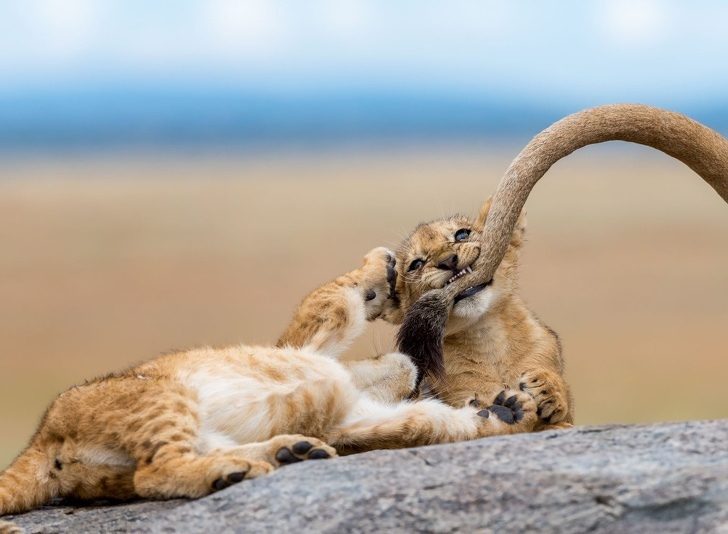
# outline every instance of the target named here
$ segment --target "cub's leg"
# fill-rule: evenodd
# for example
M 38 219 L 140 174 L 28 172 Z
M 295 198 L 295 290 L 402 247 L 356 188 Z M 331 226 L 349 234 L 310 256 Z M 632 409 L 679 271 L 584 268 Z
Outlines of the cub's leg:
M 385 403 L 395 403 L 407 399 L 415 389 L 417 378 L 417 369 L 409 357 L 400 353 L 388 353 L 372 359 L 348 362 L 342 362 L 351 374 L 353 383 L 358 390 L 363 392 L 370 398 Z
M 180 497 L 197 498 L 227 487 L 244 479 L 252 479 L 273 471 L 274 467 L 266 462 L 246 459 L 235 455 L 209 457 L 196 455 L 192 453 L 181 453 L 173 447 L 169 447 L 164 451 L 160 450 L 164 456 L 158 460 L 137 469 L 134 478 L 136 492 L 143 498 L 164 499 Z
M 336 450 L 319 439 L 297 434 L 293 435 L 279 435 L 263 442 L 252 443 L 234 447 L 213 450 L 207 455 L 212 456 L 238 456 L 248 459 L 265 462 L 277 467 L 305 460 L 312 460 L 325 459 L 337 457 Z
M 220 454 L 213 456 L 198 454 L 200 415 L 196 396 L 187 388 L 174 382 L 161 379 L 154 389 L 150 389 L 140 396 L 140 404 L 137 416 L 130 416 L 125 428 L 138 428 L 135 433 L 126 437 L 123 444 L 129 451 L 136 465 L 133 481 L 135 492 L 143 498 L 164 499 L 180 497 L 197 498 L 246 479 L 251 479 L 272 472 L 275 468 L 268 462 L 254 458 L 245 458 L 235 454 L 227 455 Z
M 495 404 L 486 409 L 479 410 L 472 407 L 454 408 L 436 400 L 429 399 L 395 405 L 388 405 L 375 402 L 365 397 L 361 398 L 352 415 L 343 425 L 333 431 L 327 440 L 341 453 L 350 453 L 378 449 L 401 448 L 461 441 L 491 436 L 531 431 L 537 422 L 536 405 L 530 396 L 522 392 L 508 391 L 499 400 L 502 404 Z
M 318 352 L 338 357 L 361 332 L 367 321 L 373 320 L 380 315 L 387 299 L 391 298 L 396 278 L 394 254 L 386 249 L 381 247 L 372 250 L 365 256 L 363 266 L 324 285 L 309 294 L 298 307 L 290 324 L 276 344 L 280 347 L 287 346 L 299 348 L 306 346 Z
M 543 430 L 570 428 L 574 424 L 573 403 L 570 389 L 562 376 L 554 372 L 546 370 L 531 370 L 522 374 L 519 380 L 519 388 L 530 395 L 536 401 L 539 420 L 535 430 Z

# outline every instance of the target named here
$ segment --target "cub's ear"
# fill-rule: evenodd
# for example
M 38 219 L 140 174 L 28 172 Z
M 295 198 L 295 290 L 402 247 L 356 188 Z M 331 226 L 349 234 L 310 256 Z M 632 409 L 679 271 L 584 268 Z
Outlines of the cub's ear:
M 486 219 L 492 204 L 493 196 L 491 195 L 484 203 L 480 208 L 478 216 L 476 220 L 475 226 L 481 231 L 484 227 Z
M 521 211 L 511 238 L 510 245 L 518 249 L 522 245 L 527 221 L 526 220 L 526 215 L 525 211 Z M 482 231 L 485 225 L 486 219 L 492 204 L 493 196 L 490 196 L 483 204 L 479 211 L 475 226 Z
M 521 212 L 518 218 L 509 244 L 515 248 L 520 248 L 523 243 L 527 221 L 526 214 L 525 210 Z

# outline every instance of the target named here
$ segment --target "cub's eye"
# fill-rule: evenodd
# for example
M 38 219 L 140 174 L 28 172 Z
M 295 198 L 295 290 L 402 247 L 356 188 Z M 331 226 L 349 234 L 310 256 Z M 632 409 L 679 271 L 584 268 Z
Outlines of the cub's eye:
M 463 241 L 467 239 L 471 233 L 471 231 L 472 230 L 463 228 L 464 229 L 460 229 L 455 233 L 454 238 L 455 242 L 459 242 Z
M 408 268 L 408 272 L 410 272 L 419 269 L 424 263 L 425 262 L 421 259 L 417 259 L 413 261 L 412 262 Z

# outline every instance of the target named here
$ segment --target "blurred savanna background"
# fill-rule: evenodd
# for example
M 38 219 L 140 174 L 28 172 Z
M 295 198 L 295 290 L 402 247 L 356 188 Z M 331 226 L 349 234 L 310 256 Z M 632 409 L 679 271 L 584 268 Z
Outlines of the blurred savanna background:
M 510 161 L 533 135 L 564 115 L 594 105 L 626 101 L 653 104 L 685 113 L 728 134 L 728 8 L 720 1 L 601 0 L 548 3 L 455 0 L 447 3 L 346 0 L 186 0 L 171 2 L 68 0 L 0 0 L 0 469 L 22 449 L 51 398 L 69 386 L 170 350 L 205 344 L 274 343 L 301 297 L 318 285 L 358 265 L 369 248 L 393 246 L 419 222 L 455 212 L 473 214 L 494 189 Z M 522 255 L 521 292 L 538 315 L 561 335 L 580 424 L 728 417 L 728 207 L 700 178 L 678 162 L 644 147 L 613 144 L 586 148 L 555 165 L 528 200 L 529 236 Z M 374 324 L 351 351 L 361 356 L 393 348 L 391 326 Z

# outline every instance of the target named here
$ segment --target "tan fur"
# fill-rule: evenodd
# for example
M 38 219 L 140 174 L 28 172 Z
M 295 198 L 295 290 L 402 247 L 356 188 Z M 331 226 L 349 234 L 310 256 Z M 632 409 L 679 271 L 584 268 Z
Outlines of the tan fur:
M 477 284 L 490 279 L 505 255 L 520 214 L 533 187 L 556 162 L 580 148 L 593 144 L 616 140 L 626 141 L 653 147 L 683 162 L 705 180 L 724 200 L 728 203 L 728 140 L 713 130 L 681 114 L 649 106 L 633 104 L 616 104 L 591 108 L 571 115 L 559 121 L 535 136 L 513 161 L 504 175 L 494 196 L 482 242 L 483 250 L 487 251 L 479 260 L 477 277 L 457 281 L 447 289 L 451 297 L 467 288 L 467 284 Z
M 701 176 L 728 203 L 728 140 L 709 128 L 681 114 L 643 105 L 619 104 L 587 109 L 562 119 L 539 134 L 525 147 L 508 168 L 492 201 L 486 202 L 477 220 L 471 223 L 475 231 L 466 244 L 452 244 L 453 234 L 459 227 L 467 227 L 472 221 L 458 217 L 421 226 L 403 243 L 398 252 L 400 279 L 397 287 L 401 301 L 384 314 L 391 322 L 401 322 L 407 309 L 426 291 L 433 288 L 444 288 L 443 294 L 451 301 L 468 288 L 493 280 L 492 287 L 455 305 L 450 317 L 444 341 L 445 379 L 429 386 L 455 407 L 472 398 L 487 402 L 501 386 L 520 387 L 531 394 L 539 405 L 540 427 L 567 426 L 574 420 L 570 390 L 562 378 L 563 364 L 558 338 L 527 309 L 515 292 L 517 251 L 521 244 L 525 223 L 522 209 L 532 188 L 554 163 L 578 149 L 591 144 L 620 140 L 651 146 L 683 162 Z M 458 268 L 469 266 L 474 271 L 445 286 L 449 274 L 437 273 L 434 266 L 453 251 L 459 255 Z M 424 257 L 431 263 L 422 272 L 407 274 L 407 267 L 414 257 Z M 488 292 L 492 297 L 491 302 L 483 304 Z M 479 299 L 481 306 L 472 305 Z
M 135 497 L 154 498 L 199 497 L 243 479 L 259 477 L 291 461 L 337 456 L 334 446 L 345 452 L 449 442 L 528 430 L 536 419 L 534 402 L 523 392 L 511 392 L 524 416 L 520 422 L 508 425 L 493 414 L 470 406 L 455 409 L 436 400 L 404 402 L 415 386 L 416 370 L 407 357 L 397 353 L 345 365 L 336 359 L 367 321 L 378 317 L 390 296 L 394 262 L 393 253 L 381 248 L 368 253 L 363 266 L 319 288 L 304 299 L 276 348 L 239 345 L 219 349 L 205 348 L 167 354 L 133 368 L 71 388 L 60 395 L 49 408 L 28 447 L 0 477 L 0 515 L 26 511 L 57 497 L 129 499 Z M 7 522 L 0 532 L 13 532 Z
M 494 274 L 492 283 L 482 291 L 455 304 L 449 316 L 443 344 L 444 376 L 437 379 L 425 377 L 423 388 L 454 407 L 473 405 L 489 406 L 503 389 L 520 389 L 530 394 L 537 402 L 540 418 L 535 430 L 567 427 L 573 423 L 573 403 L 569 388 L 563 378 L 563 360 L 559 340 L 555 333 L 541 323 L 522 301 L 517 292 L 518 251 L 522 243 L 525 230 L 525 215 L 521 215 L 511 237 L 505 257 Z M 464 280 L 477 276 L 477 261 L 482 252 L 480 240 L 490 204 L 488 199 L 476 220 L 458 216 L 421 225 L 397 249 L 398 279 L 396 291 L 400 302 L 390 304 L 383 317 L 394 323 L 401 322 L 406 311 L 427 291 L 445 288 L 454 274 L 469 267 L 476 270 L 463 276 Z M 457 243 L 454 237 L 459 230 L 470 230 L 470 236 Z M 412 263 L 419 260 L 424 262 L 419 268 L 409 270 Z

